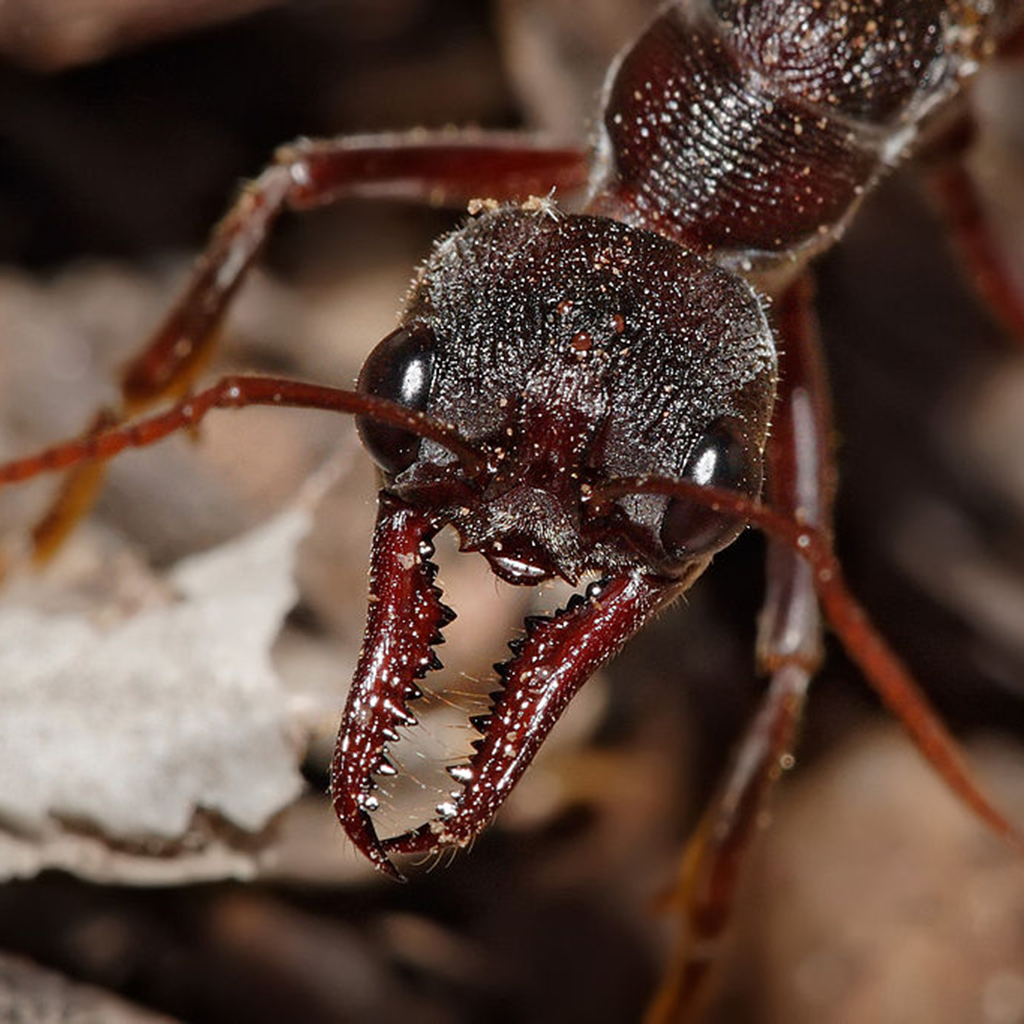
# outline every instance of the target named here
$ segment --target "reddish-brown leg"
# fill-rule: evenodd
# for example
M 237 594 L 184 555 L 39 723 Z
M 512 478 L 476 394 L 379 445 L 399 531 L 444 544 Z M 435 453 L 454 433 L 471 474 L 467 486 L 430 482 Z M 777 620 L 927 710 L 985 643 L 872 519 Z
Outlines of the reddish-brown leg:
M 983 301 L 1018 343 L 1024 346 L 1024 278 L 1014 274 L 1009 264 L 1006 251 L 967 164 L 966 157 L 975 139 L 977 126 L 970 111 L 966 111 L 920 154 L 925 180 L 934 203 L 947 224 L 951 239 L 961 259 L 967 276 Z M 1024 19 L 1019 12 L 1015 16 L 1017 24 L 1007 26 L 1008 32 L 998 45 L 997 57 L 1016 63 L 1024 60 Z
M 683 917 L 683 931 L 668 972 L 647 1016 L 650 1024 L 668 1024 L 699 1012 L 718 956 L 721 939 L 731 917 L 743 857 L 751 844 L 773 788 L 791 758 L 810 680 L 822 660 L 821 622 L 811 569 L 785 542 L 768 541 L 766 601 L 759 622 L 758 665 L 771 679 L 759 710 L 738 745 L 731 768 L 688 844 L 673 902 Z M 830 407 L 812 303 L 814 290 L 807 276 L 789 288 L 775 309 L 781 354 L 779 397 L 768 448 L 766 494 L 772 508 L 828 532 L 835 476 L 832 468 Z
M 1009 264 L 1005 247 L 998 237 L 973 178 L 961 155 L 951 155 L 934 163 L 926 176 L 930 194 L 946 222 L 953 243 L 962 261 L 966 274 L 981 298 L 1006 329 L 1020 344 L 1024 346 L 1024 284 L 1013 272 Z
M 834 483 L 828 451 L 828 408 L 815 355 L 808 286 L 800 282 L 779 303 L 779 327 L 786 353 L 780 405 L 768 457 L 773 478 L 767 490 L 778 507 L 764 507 L 712 487 L 701 490 L 688 482 L 638 478 L 602 488 L 602 497 L 641 492 L 682 495 L 721 511 L 731 510 L 767 532 L 770 538 L 769 593 L 760 623 L 759 661 L 774 673 L 764 702 L 739 747 L 736 760 L 721 790 L 700 824 L 684 858 L 676 897 L 686 929 L 670 973 L 651 1008 L 649 1022 L 679 1021 L 695 1015 L 707 990 L 719 938 L 728 922 L 742 858 L 751 841 L 771 790 L 789 760 L 807 689 L 820 655 L 817 609 L 812 587 L 829 621 L 850 656 L 926 758 L 959 797 L 996 833 L 1024 852 L 1024 838 L 975 783 L 954 740 L 908 672 L 847 589 L 829 537 L 828 520 Z
M 247 187 L 216 229 L 178 299 L 137 357 L 127 366 L 121 381 L 121 408 L 101 413 L 84 436 L 141 412 L 157 402 L 187 394 L 212 353 L 223 317 L 279 214 L 285 209 L 302 210 L 331 203 L 347 197 L 374 197 L 459 206 L 472 198 L 516 199 L 553 190 L 576 191 L 587 182 L 587 153 L 576 148 L 545 145 L 517 133 L 421 132 L 407 134 L 299 141 L 279 149 L 269 167 Z M 33 531 L 36 560 L 48 559 L 91 504 L 103 477 L 99 464 L 90 464 L 69 475 L 57 501 Z

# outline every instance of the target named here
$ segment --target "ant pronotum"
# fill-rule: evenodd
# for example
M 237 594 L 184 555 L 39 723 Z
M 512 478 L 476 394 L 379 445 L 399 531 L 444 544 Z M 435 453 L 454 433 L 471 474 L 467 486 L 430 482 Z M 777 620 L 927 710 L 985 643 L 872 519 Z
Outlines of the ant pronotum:
M 82 438 L 0 467 L 0 483 L 14 483 L 54 469 L 72 469 L 61 498 L 35 533 L 38 552 L 51 553 L 87 507 L 98 484 L 96 462 L 196 425 L 212 408 L 281 403 L 353 413 L 384 481 L 371 562 L 371 600 L 366 636 L 332 766 L 331 797 L 345 831 L 379 869 L 397 876 L 392 856 L 465 846 L 491 819 L 578 688 L 662 607 L 684 592 L 748 521 L 770 534 L 769 589 L 757 649 L 770 686 L 726 782 L 692 842 L 683 886 L 692 947 L 664 988 L 654 1016 L 667 1021 L 694 1004 L 708 970 L 699 945 L 719 936 L 733 902 L 738 864 L 794 740 L 809 682 L 821 660 L 818 601 L 847 651 L 946 781 L 992 828 L 1020 847 L 1024 840 L 970 779 L 950 737 L 848 591 L 831 548 L 832 434 L 814 323 L 808 263 L 836 240 L 864 195 L 903 152 L 926 141 L 936 154 L 933 175 L 985 292 L 1011 328 L 1024 337 L 1024 310 L 975 211 L 956 151 L 958 89 L 983 58 L 1021 46 L 1016 4 L 913 3 L 696 0 L 668 5 L 624 56 L 609 79 L 595 152 L 487 132 L 300 142 L 282 149 L 223 220 L 180 300 L 122 379 L 122 407 L 99 415 Z M 372 351 L 355 392 L 270 378 L 231 377 L 206 388 L 196 383 L 228 306 L 280 211 L 320 206 L 353 194 L 474 205 L 475 219 L 440 242 L 418 278 L 400 326 Z M 496 574 L 514 584 L 601 577 L 551 619 L 534 619 L 499 671 L 504 684 L 490 713 L 472 719 L 480 735 L 471 759 L 448 766 L 454 787 L 423 826 L 398 836 L 378 837 L 373 820 L 394 769 L 387 753 L 402 728 L 414 728 L 418 683 L 437 666 L 432 648 L 450 615 L 433 583 L 432 538 L 443 525 L 454 525 L 465 549 L 484 554 Z

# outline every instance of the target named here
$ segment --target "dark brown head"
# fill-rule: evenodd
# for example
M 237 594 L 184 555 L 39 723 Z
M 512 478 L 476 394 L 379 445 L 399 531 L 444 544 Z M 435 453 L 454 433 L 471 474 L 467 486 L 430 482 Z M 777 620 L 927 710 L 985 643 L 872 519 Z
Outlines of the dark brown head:
M 501 578 L 526 585 L 557 575 L 575 583 L 582 574 L 635 566 L 671 575 L 729 542 L 736 532 L 731 523 L 656 495 L 621 499 L 614 507 L 596 509 L 587 501 L 591 488 L 609 478 L 647 473 L 693 479 L 758 494 L 762 454 L 774 393 L 776 366 L 772 337 L 759 301 L 745 283 L 658 236 L 604 219 L 506 207 L 480 217 L 439 243 L 414 286 L 402 326 L 372 352 L 361 374 L 359 389 L 403 402 L 455 426 L 461 436 L 485 455 L 489 470 L 481 479 L 469 481 L 456 458 L 436 444 L 379 424 L 362 421 L 361 434 L 393 494 L 457 528 L 464 550 L 481 551 Z
M 643 623 L 683 590 L 739 531 L 738 521 L 684 497 L 645 493 L 593 500 L 612 479 L 652 473 L 757 494 L 777 368 L 771 334 L 757 297 L 745 283 L 662 238 L 609 220 L 580 216 L 560 217 L 542 204 L 539 209 L 505 208 L 481 216 L 439 243 L 414 287 L 402 326 L 372 352 L 360 376 L 360 390 L 403 403 L 449 426 L 481 457 L 477 472 L 437 442 L 369 418 L 360 422 L 363 441 L 385 475 L 372 554 L 367 629 L 331 769 L 335 811 L 353 842 L 382 870 L 396 874 L 388 855 L 466 845 L 498 809 L 577 690 Z M 403 730 L 418 725 L 413 706 L 425 677 L 441 666 L 434 649 L 453 613 L 442 603 L 431 558 L 433 535 L 447 523 L 456 527 L 464 549 L 483 553 L 499 577 L 527 585 L 558 575 L 574 583 L 589 572 L 601 577 L 552 618 L 531 618 L 508 659 L 495 667 L 503 685 L 491 695 L 490 712 L 470 719 L 481 736 L 468 759 L 447 766 L 456 788 L 442 794 L 433 818 L 417 829 L 381 842 L 371 817 L 388 795 Z

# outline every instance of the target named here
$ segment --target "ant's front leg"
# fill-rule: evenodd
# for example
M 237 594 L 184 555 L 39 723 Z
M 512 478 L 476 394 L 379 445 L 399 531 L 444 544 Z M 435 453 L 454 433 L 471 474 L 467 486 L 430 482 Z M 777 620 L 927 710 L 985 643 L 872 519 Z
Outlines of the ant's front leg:
M 224 316 L 280 212 L 326 205 L 348 197 L 382 198 L 457 207 L 476 197 L 500 200 L 522 199 L 556 190 L 572 193 L 587 182 L 588 156 L 582 149 L 541 143 L 524 134 L 491 132 L 423 132 L 301 141 L 279 148 L 272 163 L 248 185 L 215 230 L 178 299 L 137 356 L 127 366 L 120 381 L 120 407 L 99 413 L 83 436 L 95 436 L 161 401 L 185 396 L 211 357 Z M 83 464 L 68 475 L 56 501 L 33 531 L 35 560 L 44 561 L 54 553 L 79 519 L 89 511 L 103 478 L 101 464 Z
M 663 983 L 649 1011 L 647 1024 L 665 1024 L 695 1018 L 703 1005 L 731 916 L 743 858 L 756 834 L 775 784 L 790 764 L 808 688 L 822 658 L 821 618 L 810 566 L 784 542 L 768 540 L 767 593 L 759 623 L 758 664 L 771 679 L 759 709 L 740 742 L 727 775 L 688 844 L 672 901 L 683 917 L 683 932 Z M 832 435 L 830 405 L 813 308 L 813 287 L 806 276 L 788 289 L 778 304 L 775 324 L 780 344 L 780 378 L 778 403 L 767 450 L 768 468 L 766 496 L 772 509 L 829 533 L 835 480 L 830 440 Z

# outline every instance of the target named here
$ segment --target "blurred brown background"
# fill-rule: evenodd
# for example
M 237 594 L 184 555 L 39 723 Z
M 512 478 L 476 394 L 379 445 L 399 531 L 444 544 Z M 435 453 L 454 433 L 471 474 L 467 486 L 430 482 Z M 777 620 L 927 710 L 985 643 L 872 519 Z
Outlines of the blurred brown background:
M 373 476 L 360 457 L 324 504 L 300 561 L 301 598 L 274 651 L 283 676 L 310 679 L 328 695 L 305 764 L 311 817 L 236 845 L 278 850 L 282 867 L 251 882 L 116 886 L 51 872 L 0 887 L 0 1020 L 146 1020 L 145 1011 L 191 1021 L 636 1021 L 668 951 L 672 925 L 654 909 L 674 873 L 675 858 L 759 693 L 751 657 L 763 545 L 748 535 L 722 556 L 690 596 L 646 632 L 585 695 L 555 754 L 524 781 L 517 800 L 471 852 L 398 888 L 357 866 L 321 816 L 331 719 L 361 634 Z M 153 323 L 241 178 L 255 174 L 277 144 L 292 137 L 426 125 L 540 126 L 583 138 L 604 64 L 654 5 L 631 0 L 216 0 L 127 4 L 104 0 L 9 0 L 0 9 L 0 433 L 5 457 L 77 430 L 128 353 Z M 900 173 L 871 201 L 846 241 L 820 267 L 820 310 L 834 376 L 842 475 L 837 538 L 853 586 L 928 689 L 1016 820 L 1024 822 L 1024 355 L 973 302 L 912 175 Z M 1024 865 L 994 842 L 921 766 L 838 650 L 830 647 L 798 759 L 751 867 L 714 1017 L 715 1021 L 1024 1022 Z M 161 570 L 184 555 L 215 546 L 274 513 L 339 443 L 352 446 L 350 426 L 271 410 L 209 423 L 201 449 L 184 443 L 124 460 L 89 526 L 40 600 L 65 607 L 121 609 L 161 585 Z M 455 218 L 439 211 L 351 205 L 283 222 L 229 325 L 221 363 L 350 384 L 367 350 L 390 328 L 413 266 Z M 1004 69 L 983 84 L 988 131 L 976 162 L 1009 243 L 1024 236 L 1024 125 L 1020 75 Z M 448 559 L 443 569 L 471 635 L 446 663 L 483 677 L 521 615 L 523 594 L 500 594 L 481 570 Z M 46 488 L 4 497 L 4 533 L 26 527 Z M 181 850 L 156 850 L 171 866 Z

